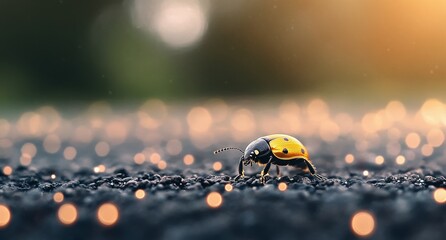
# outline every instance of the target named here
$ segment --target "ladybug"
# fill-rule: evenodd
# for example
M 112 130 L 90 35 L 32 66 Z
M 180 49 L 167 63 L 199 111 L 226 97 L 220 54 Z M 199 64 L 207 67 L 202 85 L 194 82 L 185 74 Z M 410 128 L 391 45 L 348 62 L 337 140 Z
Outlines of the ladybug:
M 260 174 L 260 180 L 263 184 L 265 182 L 265 178 L 272 164 L 276 165 L 277 174 L 280 175 L 279 166 L 292 166 L 301 169 L 305 172 L 309 173 L 313 176 L 320 180 L 325 180 L 326 178 L 316 173 L 316 169 L 310 159 L 309 154 L 305 146 L 300 141 L 293 137 L 285 134 L 273 134 L 271 135 L 263 136 L 251 142 L 243 152 L 240 148 L 228 147 L 214 151 L 215 154 L 228 150 L 237 150 L 243 153 L 239 162 L 238 171 L 238 175 L 235 180 L 237 180 L 244 177 L 244 172 L 243 165 L 247 166 L 252 164 L 253 162 L 264 166 L 264 167 Z

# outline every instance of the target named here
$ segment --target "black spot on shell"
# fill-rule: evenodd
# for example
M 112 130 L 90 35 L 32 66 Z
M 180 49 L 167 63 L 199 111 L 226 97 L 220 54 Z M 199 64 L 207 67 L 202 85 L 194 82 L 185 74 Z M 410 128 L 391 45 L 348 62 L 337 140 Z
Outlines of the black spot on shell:
M 303 154 L 305 154 L 305 151 L 302 147 L 301 152 Z
M 285 154 L 289 153 L 288 152 L 287 148 L 283 148 L 282 152 Z
M 290 140 L 288 138 L 284 138 L 285 142 L 286 141 Z

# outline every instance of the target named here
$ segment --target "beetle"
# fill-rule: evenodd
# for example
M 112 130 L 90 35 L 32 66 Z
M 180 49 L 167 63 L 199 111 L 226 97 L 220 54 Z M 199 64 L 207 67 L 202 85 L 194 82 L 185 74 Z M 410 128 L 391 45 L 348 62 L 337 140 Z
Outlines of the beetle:
M 309 173 L 313 176 L 320 180 L 325 180 L 326 178 L 316 173 L 316 169 L 309 157 L 309 154 L 306 148 L 300 141 L 293 137 L 285 134 L 273 134 L 271 135 L 263 136 L 251 142 L 243 152 L 240 148 L 228 147 L 214 151 L 214 154 L 229 150 L 237 150 L 242 152 L 238 167 L 238 176 L 234 179 L 237 180 L 244 177 L 244 170 L 243 165 L 245 166 L 252 165 L 252 163 L 257 163 L 264 166 L 264 167 L 260 174 L 260 182 L 265 183 L 265 178 L 272 164 L 276 165 L 277 174 L 280 175 L 279 166 L 292 166 L 301 169 L 305 172 Z

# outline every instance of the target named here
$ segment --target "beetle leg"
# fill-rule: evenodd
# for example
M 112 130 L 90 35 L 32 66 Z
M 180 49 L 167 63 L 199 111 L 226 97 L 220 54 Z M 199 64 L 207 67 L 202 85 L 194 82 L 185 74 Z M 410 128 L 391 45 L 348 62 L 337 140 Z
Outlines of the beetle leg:
M 261 183 L 265 183 L 265 176 L 267 175 L 271 165 L 272 158 L 271 156 L 268 162 L 264 168 L 261 172 L 260 181 Z
M 280 178 L 281 177 L 281 173 L 278 165 L 276 165 L 276 172 L 278 177 Z
M 235 179 L 236 181 L 239 180 L 240 178 L 244 178 L 244 174 L 243 163 L 244 160 L 243 155 L 240 159 L 238 169 L 238 177 L 237 175 Z
M 316 173 L 316 170 L 314 166 L 311 162 L 305 160 L 305 164 L 306 163 L 311 174 L 313 176 L 320 181 L 326 181 L 327 179 L 327 178 L 321 175 Z
M 320 181 L 326 181 L 329 179 L 319 174 L 314 174 L 313 176 Z
M 316 173 L 316 171 L 314 165 L 310 162 L 306 160 L 305 161 L 305 162 L 307 166 L 309 171 L 310 171 L 311 175 L 317 174 Z

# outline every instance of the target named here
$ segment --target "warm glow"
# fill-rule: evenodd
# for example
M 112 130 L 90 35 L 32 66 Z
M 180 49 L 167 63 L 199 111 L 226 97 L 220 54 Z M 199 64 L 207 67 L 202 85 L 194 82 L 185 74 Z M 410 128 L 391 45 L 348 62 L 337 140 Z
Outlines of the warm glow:
M 163 160 L 160 160 L 157 165 L 157 166 L 160 170 L 164 170 L 167 166 L 167 162 Z
M 372 113 L 367 113 L 362 119 L 361 123 L 362 125 L 363 130 L 364 130 L 368 133 L 373 133 L 381 129 L 383 123 L 381 118 L 380 115 Z
M 117 207 L 114 204 L 110 203 L 106 203 L 102 205 L 98 208 L 97 215 L 98 220 L 102 225 L 107 226 L 111 226 L 115 224 L 118 220 L 119 216 L 119 212 Z
M 414 149 L 418 147 L 421 141 L 419 134 L 412 132 L 407 135 L 405 139 L 406 145 L 410 148 Z
M 194 162 L 194 156 L 190 154 L 188 154 L 184 156 L 183 161 L 185 165 L 192 165 Z
M 369 175 L 369 171 L 368 170 L 364 170 L 363 172 L 363 176 L 367 176 L 366 177 Z
M 105 165 L 101 164 L 97 166 L 93 169 L 95 173 L 100 173 L 105 172 L 106 168 Z
M 6 227 L 9 223 L 11 219 L 11 213 L 8 207 L 2 204 L 0 204 L 0 228 L 2 228 Z
M 3 169 L 3 174 L 7 176 L 11 175 L 13 171 L 13 169 L 9 166 L 4 166 Z
M 422 155 L 427 157 L 432 155 L 434 150 L 432 146 L 428 144 L 424 144 L 421 149 L 421 151 Z
M 60 137 L 54 134 L 51 134 L 46 137 L 45 138 L 43 142 L 43 146 L 46 152 L 50 153 L 54 153 L 58 152 L 61 146 L 61 141 Z
M 320 121 L 328 118 L 329 116 L 329 108 L 325 101 L 324 101 L 321 99 L 312 99 L 314 100 L 310 101 L 307 107 L 307 112 L 309 119 L 311 119 L 313 121 Z
M 70 225 L 74 223 L 77 219 L 77 215 L 78 215 L 76 207 L 72 204 L 69 203 L 61 205 L 58 211 L 58 218 L 61 223 L 65 225 Z
M 162 101 L 158 99 L 150 99 L 145 102 L 141 107 L 137 114 L 138 114 L 139 124 L 143 127 L 149 129 L 155 129 L 159 127 L 163 124 L 163 120 L 168 116 L 168 110 L 166 104 Z M 147 19 L 147 15 L 143 16 Z M 145 8 L 140 8 L 141 11 Z M 144 1 L 147 3 L 150 1 Z
M 108 143 L 101 141 L 102 142 L 98 142 L 95 147 L 96 154 L 101 157 L 104 157 L 108 155 L 110 150 L 110 145 Z
M 320 136 L 324 141 L 331 142 L 337 140 L 338 137 L 340 133 L 340 129 L 338 125 L 334 122 L 329 120 L 327 120 L 323 122 L 323 123 L 320 127 L 319 132 Z
M 206 198 L 206 201 L 209 207 L 213 208 L 217 208 L 221 206 L 223 202 L 223 199 L 221 194 L 217 192 L 212 192 L 208 194 Z
M 140 189 L 138 189 L 135 193 L 135 197 L 138 199 L 142 199 L 144 198 L 146 194 L 144 190 Z
M 383 164 L 385 160 L 383 156 L 379 155 L 380 156 L 376 156 L 375 161 L 376 164 L 378 165 L 382 165 Z
M 53 198 L 54 202 L 59 203 L 60 203 L 64 200 L 64 196 L 63 193 L 59 192 L 57 192 L 53 195 Z
M 51 174 L 50 178 L 53 180 L 56 179 L 56 175 L 55 174 Z
M 279 191 L 283 191 L 282 192 L 287 190 L 287 186 L 288 187 L 286 183 L 282 182 L 278 184 L 278 187 Z
M 226 184 L 224 188 L 225 188 L 225 191 L 230 192 L 233 190 L 233 186 L 232 185 L 228 183 L 229 184 Z
M 206 31 L 207 27 L 207 21 L 206 6 L 205 2 L 197 0 L 177 0 L 153 1 L 135 0 L 132 14 L 135 25 L 153 33 L 157 35 L 159 39 L 169 46 L 175 48 L 182 48 L 191 46 L 198 42 L 202 38 Z
M 441 123 L 443 116 L 445 113 L 445 108 L 444 104 L 440 101 L 436 99 L 428 99 L 422 106 L 420 110 L 421 115 L 426 123 L 428 123 L 434 125 Z
M 21 150 L 22 154 L 26 154 L 32 158 L 35 157 L 36 153 L 37 153 L 37 149 L 35 145 L 31 143 L 26 143 L 22 146 Z
M 74 135 L 74 139 L 79 142 L 85 143 L 89 143 L 92 141 L 93 137 L 93 133 L 91 129 L 84 126 L 80 126 L 75 130 Z
M 351 154 L 347 154 L 345 157 L 345 161 L 348 165 L 349 164 L 353 163 L 355 159 L 354 157 L 355 156 Z
M 68 160 L 72 160 L 76 157 L 77 153 L 77 152 L 76 148 L 75 148 L 71 146 L 65 148 L 63 154 L 65 159 Z
M 240 109 L 233 113 L 232 117 L 231 122 L 232 127 L 237 131 L 243 132 L 250 133 L 255 130 L 255 120 L 253 115 L 252 112 L 247 109 Z
M 222 168 L 222 163 L 217 161 L 218 162 L 214 162 L 213 165 L 213 170 L 216 171 L 220 171 Z
M 368 212 L 362 211 L 357 213 L 352 217 L 351 222 L 351 227 L 354 233 L 360 237 L 364 237 L 368 236 L 372 234 L 375 228 L 375 220 L 372 214 Z
M 404 156 L 400 155 L 396 157 L 396 163 L 399 165 L 403 165 L 405 163 L 406 159 Z
M 128 133 L 127 125 L 124 121 L 116 120 L 109 123 L 108 123 L 105 129 L 107 138 L 108 139 L 114 144 L 119 144 L 123 142 L 124 142 L 127 137 Z
M 208 131 L 212 124 L 212 117 L 210 114 L 208 110 L 202 107 L 195 107 L 190 110 L 190 111 L 187 116 L 187 121 L 189 126 L 192 131 L 195 131 L 201 133 Z
M 167 142 L 166 146 L 166 150 L 168 154 L 175 156 L 181 153 L 183 147 L 181 141 L 175 139 Z
M 31 164 L 32 160 L 32 158 L 27 154 L 22 154 L 20 158 L 20 161 L 21 165 L 25 166 L 29 166 Z
M 427 134 L 427 142 L 433 147 L 438 147 L 442 145 L 445 139 L 445 137 L 444 133 L 441 129 L 435 128 L 433 129 L 431 129 Z
M 386 147 L 387 149 L 387 153 L 388 153 L 393 156 L 395 156 L 399 154 L 401 150 L 401 147 L 400 143 L 396 142 L 389 142 Z
M 150 160 L 152 164 L 158 164 L 161 159 L 161 156 L 157 153 L 152 153 L 150 157 Z
M 433 197 L 435 201 L 436 202 L 440 204 L 446 203 L 446 190 L 443 188 L 440 188 L 436 189 L 433 193 Z
M 403 120 L 406 115 L 406 111 L 405 107 L 401 102 L 397 101 L 392 101 L 388 103 L 385 109 L 386 117 L 393 121 L 399 121 Z
M 135 154 L 133 159 L 136 164 L 140 164 L 139 165 L 144 163 L 145 161 L 145 155 L 142 153 L 139 153 Z

